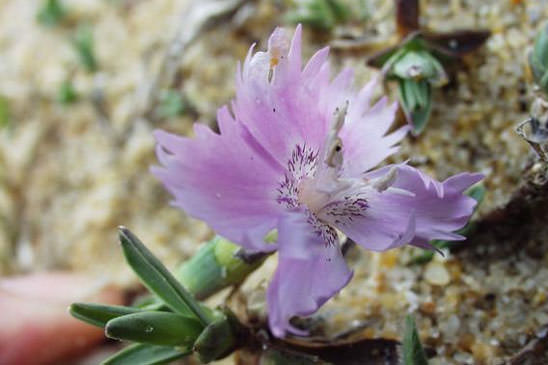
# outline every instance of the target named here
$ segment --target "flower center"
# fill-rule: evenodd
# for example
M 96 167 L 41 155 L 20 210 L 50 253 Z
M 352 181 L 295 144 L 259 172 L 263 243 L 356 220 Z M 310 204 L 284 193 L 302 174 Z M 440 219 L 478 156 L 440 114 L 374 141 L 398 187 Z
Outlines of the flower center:
M 298 201 L 306 206 L 312 213 L 317 214 L 325 205 L 329 199 L 329 194 L 318 189 L 317 186 L 317 180 L 313 178 L 303 178 L 297 187 L 298 193 Z
M 279 204 L 283 204 L 289 208 L 295 208 L 301 205 L 301 201 L 299 197 L 300 191 L 300 186 L 301 182 L 309 177 L 313 176 L 316 168 L 317 156 L 317 152 L 305 145 L 297 145 L 292 153 L 287 165 L 287 172 L 280 183 L 280 187 L 278 189 L 278 196 L 277 200 Z

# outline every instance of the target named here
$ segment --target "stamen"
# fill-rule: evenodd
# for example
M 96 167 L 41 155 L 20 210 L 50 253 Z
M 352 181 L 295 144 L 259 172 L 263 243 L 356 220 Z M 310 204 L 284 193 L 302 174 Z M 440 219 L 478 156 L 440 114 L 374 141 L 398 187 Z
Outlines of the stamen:
M 397 169 L 394 167 L 392 167 L 387 174 L 376 180 L 373 184 L 373 188 L 379 192 L 382 192 L 388 189 L 394 182 L 397 177 Z
M 342 140 L 338 136 L 339 133 L 343 126 L 348 108 L 348 102 L 347 100 L 342 108 L 336 108 L 334 115 L 334 123 L 327 135 L 323 153 L 324 161 L 328 167 L 334 168 L 338 171 L 342 167 L 343 159 L 343 149 Z

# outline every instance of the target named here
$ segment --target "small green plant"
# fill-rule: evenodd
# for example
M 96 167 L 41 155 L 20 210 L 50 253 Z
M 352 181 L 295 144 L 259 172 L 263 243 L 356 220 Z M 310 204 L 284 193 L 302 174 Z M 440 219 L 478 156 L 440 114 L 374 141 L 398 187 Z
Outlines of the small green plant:
M 533 49 L 529 55 L 529 65 L 534 77 L 534 81 L 543 92 L 548 96 L 548 24 L 537 34 Z
M 246 331 L 233 314 L 227 309 L 211 309 L 197 301 L 192 293 L 186 289 L 176 277 L 172 275 L 135 235 L 125 228 L 121 227 L 119 233 L 122 249 L 127 262 L 153 296 L 133 306 L 113 306 L 89 303 L 73 303 L 68 310 L 76 318 L 92 325 L 104 328 L 106 337 L 135 343 L 107 359 L 103 364 L 121 365 L 132 364 L 157 364 L 175 360 L 195 353 L 205 363 L 225 357 L 239 345 L 238 339 L 242 338 Z M 222 284 L 214 282 L 221 277 L 214 274 L 212 278 L 201 275 L 207 288 L 201 288 L 200 283 L 194 283 L 192 288 L 203 297 L 243 279 L 250 272 L 260 264 L 247 264 L 233 256 L 236 246 L 225 240 L 218 238 L 205 246 L 206 248 L 183 268 L 180 277 L 185 280 L 186 267 L 195 272 L 205 269 L 206 274 L 216 267 L 225 271 Z
M 188 108 L 187 104 L 179 91 L 171 89 L 166 91 L 161 94 L 158 106 L 156 112 L 160 118 L 173 118 L 184 114 Z
M 57 25 L 61 23 L 65 17 L 67 12 L 60 0 L 45 0 L 37 13 L 36 18 L 39 23 L 43 25 L 52 27 Z
M 286 21 L 296 24 L 300 23 L 308 25 L 312 27 L 324 30 L 331 30 L 336 24 L 345 22 L 351 17 L 351 10 L 343 3 L 339 0 L 303 0 L 294 2 L 294 8 L 286 14 Z
M 416 327 L 415 321 L 413 316 L 409 315 L 406 318 L 406 322 L 403 343 L 403 356 L 405 365 L 427 365 L 428 361 L 420 340 Z
M 5 97 L 0 95 L 0 129 L 5 128 L 10 126 L 11 122 L 11 114 L 9 100 Z
M 94 42 L 92 28 L 86 24 L 82 24 L 77 27 L 72 43 L 80 61 L 80 62 L 88 72 L 96 72 L 98 69 L 98 63 L 94 51 Z
M 65 105 L 69 105 L 75 103 L 78 99 L 78 94 L 75 89 L 73 83 L 69 80 L 65 80 L 60 86 L 58 90 L 57 97 L 57 101 L 62 104 Z
M 401 107 L 412 128 L 412 133 L 417 136 L 423 131 L 430 117 L 432 106 L 432 89 L 445 85 L 449 80 L 446 70 L 450 66 L 455 65 L 462 56 L 471 52 L 482 46 L 489 36 L 491 32 L 483 30 L 463 30 L 447 33 L 436 33 L 429 31 L 423 31 L 419 26 L 419 0 L 402 0 L 397 2 L 396 23 L 400 40 L 396 45 L 389 47 L 368 58 L 368 65 L 381 69 L 386 80 L 392 80 L 398 82 L 399 98 Z

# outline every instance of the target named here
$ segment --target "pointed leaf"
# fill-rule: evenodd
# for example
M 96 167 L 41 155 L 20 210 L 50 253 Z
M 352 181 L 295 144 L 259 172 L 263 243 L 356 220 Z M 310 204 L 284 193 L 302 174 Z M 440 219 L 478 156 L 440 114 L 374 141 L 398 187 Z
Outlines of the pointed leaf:
M 144 245 L 136 236 L 123 226 L 119 230 L 120 240 L 126 260 L 147 288 L 165 302 L 165 304 L 175 312 L 184 315 L 190 315 L 194 316 L 205 326 L 211 321 L 208 315 L 194 298 L 173 276 L 165 267 Z
M 107 337 L 121 340 L 125 340 L 156 345 L 181 346 L 192 346 L 204 328 L 196 319 L 179 315 L 169 312 L 162 312 L 144 311 L 123 316 L 110 320 L 105 327 L 105 333 Z
M 536 37 L 534 46 L 533 50 L 529 55 L 529 65 L 534 77 L 535 81 L 540 88 L 546 93 L 548 93 L 548 26 L 540 31 Z
M 69 311 L 72 316 L 80 320 L 95 326 L 101 327 L 105 327 L 106 323 L 112 319 L 129 314 L 138 312 L 141 310 L 136 308 L 123 306 L 113 306 L 89 303 L 74 303 L 69 307 Z
M 428 361 L 418 335 L 415 323 L 413 316 L 409 315 L 406 317 L 406 321 L 405 332 L 403 341 L 403 345 L 404 365 L 427 365 Z
M 423 37 L 431 48 L 442 54 L 453 58 L 460 57 L 466 54 L 474 51 L 483 45 L 489 37 L 491 33 L 489 30 L 462 30 L 448 33 L 424 33 Z
M 407 79 L 399 79 L 399 92 L 401 105 L 407 118 L 410 121 L 413 128 L 413 134 L 416 135 L 420 134 L 426 125 L 430 115 L 432 103 L 431 102 L 431 85 L 426 80 L 418 81 Z
M 193 350 L 181 348 L 176 348 L 169 346 L 161 346 L 142 344 L 135 344 L 127 347 L 105 360 L 102 364 L 105 365 L 148 365 L 165 364 L 191 354 Z
M 98 67 L 98 63 L 94 51 L 94 41 L 92 29 L 86 24 L 81 24 L 77 29 L 75 35 L 73 39 L 73 46 L 79 58 L 81 63 L 88 72 L 93 72 L 97 71 Z
M 547 26 L 541 30 L 536 37 L 533 52 L 534 57 L 542 64 L 545 66 L 548 65 L 548 26 Z
M 42 6 L 39 10 L 36 17 L 38 22 L 43 25 L 48 26 L 53 26 L 59 24 L 63 19 L 66 15 L 66 10 L 62 4 L 60 0 L 45 0 Z

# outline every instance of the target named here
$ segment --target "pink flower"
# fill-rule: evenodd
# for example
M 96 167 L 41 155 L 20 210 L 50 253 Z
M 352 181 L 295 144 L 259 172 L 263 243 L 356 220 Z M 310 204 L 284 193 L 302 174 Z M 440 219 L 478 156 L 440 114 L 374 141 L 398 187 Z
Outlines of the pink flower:
M 215 231 L 250 251 L 279 251 L 278 267 L 267 293 L 270 329 L 279 338 L 289 332 L 300 335 L 306 334 L 289 324 L 290 317 L 311 314 L 349 282 L 352 274 L 340 252 L 338 230 L 367 249 L 381 251 L 408 244 L 426 248 L 431 239 L 460 240 L 465 238 L 452 232 L 464 226 L 473 211 L 476 201 L 462 194 L 464 190 L 481 179 L 482 175 L 465 173 L 454 176 L 441 183 L 404 164 L 389 166 L 373 171 L 369 171 L 398 149 L 394 146 L 407 134 L 408 126 L 387 135 L 397 107 L 385 98 L 370 106 L 375 82 L 370 82 L 357 93 L 350 88 L 353 78 L 351 70 L 345 69 L 334 80 L 330 79 L 327 47 L 318 51 L 303 68 L 301 61 L 301 29 L 299 25 L 291 42 L 283 29 L 276 29 L 268 41 L 268 51 L 254 53 L 251 48 L 242 68 L 238 67 L 236 82 L 236 97 L 229 108 L 225 106 L 218 110 L 219 135 L 201 124 L 195 124 L 195 138 L 180 137 L 161 131 L 156 132 L 158 159 L 164 167 L 153 167 L 152 171 L 175 197 L 175 204 L 192 216 L 206 221 Z M 264 238 L 272 229 L 277 229 L 278 241 L 274 244 L 265 242 Z

